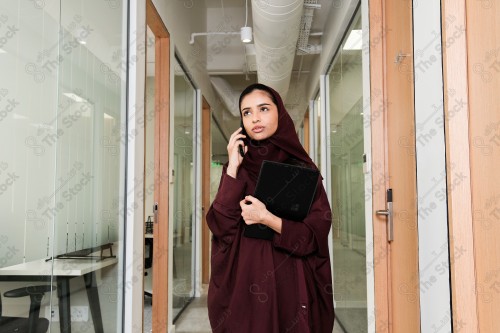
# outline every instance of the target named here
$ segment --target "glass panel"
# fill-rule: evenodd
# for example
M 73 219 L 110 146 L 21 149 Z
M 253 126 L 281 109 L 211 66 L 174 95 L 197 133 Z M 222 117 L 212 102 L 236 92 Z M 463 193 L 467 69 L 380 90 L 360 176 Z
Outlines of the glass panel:
M 175 172 L 173 205 L 173 315 L 175 319 L 182 309 L 186 306 L 193 296 L 194 278 L 193 266 L 194 262 L 193 237 L 194 177 L 193 157 L 195 152 L 193 147 L 195 123 L 195 91 L 184 72 L 176 61 L 174 85 L 174 159 L 173 164 Z
M 10 268 L 17 264 L 49 258 L 52 254 L 54 214 L 49 210 L 54 207 L 53 196 L 57 177 L 55 164 L 56 156 L 56 146 L 53 138 L 46 135 L 55 133 L 57 121 L 57 63 L 59 27 L 59 1 L 45 1 L 46 10 L 28 1 L 1 1 L 0 6 L 0 77 L 0 136 L 1 142 L 0 171 L 0 280 L 5 281 Z M 8 316 L 25 316 L 27 309 L 0 295 L 3 305 L 2 314 Z M 2 292 L 21 286 L 22 284 L 0 282 L 0 288 Z M 42 307 L 47 306 L 50 293 L 43 300 Z M 43 311 L 40 316 L 46 317 Z M 49 61 L 56 61 L 53 65 Z
M 367 332 L 366 255 L 364 181 L 363 165 L 364 143 L 362 77 L 361 26 L 361 16 L 359 12 L 353 22 L 329 73 L 330 126 L 331 133 L 330 152 L 331 156 L 333 232 L 334 297 L 336 301 L 336 314 L 338 322 L 344 327 L 346 332 Z
M 212 203 L 218 190 L 220 179 L 222 172 L 222 165 L 228 162 L 227 143 L 228 143 L 222 132 L 216 122 L 212 118 L 211 125 L 211 163 L 210 186 L 210 203 Z
M 145 222 L 145 246 L 144 251 L 145 255 L 144 278 L 144 315 L 143 319 L 144 325 L 144 332 L 151 332 L 152 328 L 152 304 L 153 282 L 153 237 L 154 215 L 153 208 L 155 187 L 157 183 L 155 180 L 155 83 L 155 37 L 148 25 L 147 31 L 146 70 L 145 93 L 145 101 L 146 103 L 144 113 L 145 139 L 144 176 L 144 214 L 143 219 Z M 158 186 L 161 182 L 162 181 L 158 181 Z
M 0 258 L 0 290 L 5 291 L 21 286 L 52 283 L 59 292 L 47 292 L 42 300 L 40 316 L 53 319 L 51 333 L 70 328 L 76 332 L 93 331 L 101 326 L 101 331 L 113 332 L 122 330 L 122 260 L 124 213 L 125 145 L 121 135 L 125 126 L 126 75 L 121 66 L 122 59 L 126 59 L 126 8 L 120 1 L 104 2 L 99 0 L 3 1 L 0 5 L 0 35 L 10 38 L 0 38 L 0 114 L 0 137 L 4 143 L 0 160 L 0 210 L 0 253 L 8 253 Z M 28 313 L 27 301 L 2 298 L 2 314 L 26 317 Z M 76 310 L 81 310 L 79 320 L 70 320 Z M 93 318 L 91 311 L 101 316 Z

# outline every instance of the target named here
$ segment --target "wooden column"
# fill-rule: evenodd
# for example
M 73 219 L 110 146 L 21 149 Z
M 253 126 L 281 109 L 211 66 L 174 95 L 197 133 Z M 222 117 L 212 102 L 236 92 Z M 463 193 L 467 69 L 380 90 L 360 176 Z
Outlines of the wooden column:
M 154 199 L 158 204 L 158 211 L 155 217 L 153 240 L 153 292 L 152 321 L 153 333 L 167 333 L 169 325 L 168 318 L 168 300 L 169 278 L 168 270 L 169 264 L 169 180 L 170 111 L 170 36 L 151 0 L 146 1 L 147 24 L 155 35 L 155 164 L 155 178 Z
M 456 325 L 457 319 L 467 323 L 467 332 L 477 332 L 478 327 L 477 314 L 476 283 L 475 279 L 474 238 L 472 223 L 469 139 L 469 123 L 467 61 L 467 45 L 466 34 L 461 34 L 454 43 L 443 46 L 443 61 L 445 117 L 447 184 L 457 183 L 453 191 L 448 191 L 448 203 L 450 250 L 450 269 L 452 288 L 452 308 L 454 320 L 454 331 L 459 331 Z M 443 36 L 444 44 L 456 28 L 466 25 L 465 0 L 442 0 L 443 17 L 453 17 L 457 19 L 450 25 L 445 24 L 450 20 L 443 19 Z M 452 117 L 449 112 L 457 107 L 457 101 L 462 101 L 467 104 L 462 110 Z M 454 249 L 464 249 L 459 261 Z M 469 181 L 458 181 L 458 175 L 465 175 Z M 451 90 L 454 94 L 448 94 Z
M 373 192 L 373 207 L 385 207 L 386 199 L 384 190 L 387 186 L 386 173 L 387 157 L 385 143 L 385 118 L 386 110 L 385 89 L 385 45 L 384 41 L 385 35 L 383 16 L 384 16 L 383 0 L 372 0 L 369 7 L 370 40 L 374 41 L 370 47 L 370 88 L 371 114 L 377 113 L 382 116 L 372 117 L 371 122 L 372 148 L 372 184 L 379 184 L 382 190 Z M 375 278 L 375 320 L 376 332 L 389 332 L 390 314 L 389 294 L 391 289 L 388 267 L 389 251 L 386 233 L 386 223 L 373 214 L 373 233 L 380 236 L 373 240 L 374 261 L 373 266 Z

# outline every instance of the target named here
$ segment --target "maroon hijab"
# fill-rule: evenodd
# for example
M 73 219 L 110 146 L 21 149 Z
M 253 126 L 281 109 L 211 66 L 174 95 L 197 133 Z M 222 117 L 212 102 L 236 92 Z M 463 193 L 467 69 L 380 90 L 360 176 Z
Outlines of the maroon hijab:
M 295 129 L 293 121 L 286 109 L 280 95 L 273 89 L 262 84 L 257 83 L 249 86 L 242 92 L 239 99 L 240 113 L 241 118 L 241 103 L 243 98 L 254 90 L 259 90 L 267 92 L 277 107 L 278 113 L 278 126 L 276 131 L 270 138 L 260 141 L 251 140 L 248 136 L 244 143 L 248 146 L 248 150 L 242 163 L 242 167 L 251 175 L 256 179 L 260 171 L 261 165 L 264 160 L 268 160 L 278 162 L 285 162 L 291 158 L 299 161 L 309 167 L 316 169 L 317 168 L 301 144 Z

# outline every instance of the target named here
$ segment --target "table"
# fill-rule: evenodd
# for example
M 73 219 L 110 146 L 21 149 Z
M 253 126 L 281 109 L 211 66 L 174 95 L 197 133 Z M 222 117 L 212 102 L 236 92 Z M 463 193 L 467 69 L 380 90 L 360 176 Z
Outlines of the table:
M 53 262 L 42 259 L 16 265 L 0 268 L 0 281 L 26 281 L 49 282 L 52 275 L 57 284 L 57 291 L 59 302 L 60 329 L 62 333 L 71 333 L 71 329 L 70 286 L 69 282 L 71 278 L 82 276 L 85 282 L 90 309 L 95 330 L 96 333 L 104 333 L 103 328 L 99 298 L 96 281 L 95 272 L 106 267 L 111 266 L 117 263 L 119 259 L 110 257 L 110 258 L 99 260 L 83 258 L 81 259 L 55 259 Z

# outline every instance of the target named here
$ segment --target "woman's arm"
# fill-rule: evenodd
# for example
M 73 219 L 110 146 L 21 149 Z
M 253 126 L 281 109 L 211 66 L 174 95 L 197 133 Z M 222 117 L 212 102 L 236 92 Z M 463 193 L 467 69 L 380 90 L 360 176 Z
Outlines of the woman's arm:
M 241 217 L 241 210 L 238 203 L 244 195 L 246 187 L 246 182 L 237 179 L 238 170 L 242 162 L 243 158 L 239 152 L 238 146 L 242 143 L 239 140 L 247 137 L 241 133 L 242 129 L 240 126 L 230 137 L 227 147 L 229 159 L 228 163 L 224 166 L 217 194 L 207 214 L 207 224 L 215 237 L 227 243 L 231 243 L 238 229 L 238 225 Z M 247 152 L 248 148 L 246 146 L 244 152 Z
M 246 188 L 246 184 L 243 180 L 236 179 L 227 174 L 226 170 L 226 166 L 224 166 L 217 194 L 206 216 L 208 225 L 214 236 L 215 237 L 227 243 L 232 242 L 234 236 L 237 232 L 241 217 L 241 209 L 239 203 L 240 199 L 244 196 Z
M 331 225 L 331 209 L 324 189 L 320 180 L 319 182 L 315 197 L 310 209 L 309 213 L 305 219 L 301 222 L 282 219 L 281 233 L 274 234 L 273 245 L 277 248 L 279 248 L 298 256 L 306 256 L 319 251 L 323 253 L 328 250 L 328 236 Z

